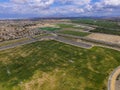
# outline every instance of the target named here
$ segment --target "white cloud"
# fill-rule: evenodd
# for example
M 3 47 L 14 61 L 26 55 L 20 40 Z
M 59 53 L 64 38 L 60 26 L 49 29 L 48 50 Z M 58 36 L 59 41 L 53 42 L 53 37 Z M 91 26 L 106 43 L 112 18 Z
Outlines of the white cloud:
M 55 1 L 63 4 L 69 3 L 67 4 L 70 4 L 81 5 L 85 5 L 90 3 L 92 1 L 90 0 L 57 0 Z
M 35 1 L 31 0 L 26 0 L 27 4 L 33 7 L 47 7 L 55 2 L 53 1 L 55 0 L 44 0 L 46 1 L 40 0 L 33 0 Z
M 103 1 L 105 5 L 118 6 L 120 5 L 120 0 L 105 0 Z
M 103 10 L 106 14 L 107 11 L 110 13 L 114 12 L 116 8 L 120 9 L 120 0 L 101 0 L 95 3 L 91 3 L 92 0 L 11 0 L 8 2 L 0 3 L 0 13 L 11 13 L 24 14 L 22 15 L 27 14 L 33 14 L 44 16 L 49 15 L 47 16 L 52 15 L 58 15 L 77 14 L 81 15 L 83 14 L 85 15 L 89 13 L 94 14 L 94 13 L 103 12 Z M 56 4 L 54 7 L 54 3 Z
M 10 2 L 21 4 L 25 3 L 27 0 L 10 0 Z
M 39 7 L 46 7 L 54 3 L 54 0 L 10 0 L 11 3 L 22 5 L 25 4 L 27 6 L 28 5 L 29 6 L 38 8 Z

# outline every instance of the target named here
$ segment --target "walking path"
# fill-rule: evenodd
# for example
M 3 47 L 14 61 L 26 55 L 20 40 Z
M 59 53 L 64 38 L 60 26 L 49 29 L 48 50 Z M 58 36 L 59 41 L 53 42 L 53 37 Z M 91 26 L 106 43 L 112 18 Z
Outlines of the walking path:
M 116 80 L 118 76 L 120 73 L 120 66 L 114 70 L 111 74 L 108 81 L 108 90 L 120 90 L 120 87 L 119 89 L 115 89 L 119 86 L 116 85 Z

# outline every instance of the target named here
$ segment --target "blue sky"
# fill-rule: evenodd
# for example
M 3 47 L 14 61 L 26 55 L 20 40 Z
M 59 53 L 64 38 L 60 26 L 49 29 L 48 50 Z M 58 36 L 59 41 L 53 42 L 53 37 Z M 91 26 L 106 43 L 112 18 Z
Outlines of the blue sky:
M 0 18 L 20 18 L 37 17 L 64 17 L 71 16 L 75 17 L 82 16 L 120 16 L 120 0 L 0 0 Z

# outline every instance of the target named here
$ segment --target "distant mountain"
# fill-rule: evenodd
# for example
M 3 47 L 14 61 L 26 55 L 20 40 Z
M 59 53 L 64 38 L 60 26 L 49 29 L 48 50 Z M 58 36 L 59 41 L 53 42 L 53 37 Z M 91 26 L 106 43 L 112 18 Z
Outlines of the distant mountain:
M 115 17 L 103 18 L 106 20 L 115 21 L 120 22 L 120 15 L 119 17 Z
M 78 17 L 80 16 L 76 17 L 67 17 L 63 16 L 65 17 L 37 17 L 29 18 L 27 19 L 33 20 L 37 20 L 50 19 L 108 19 L 113 20 L 120 19 L 120 17 L 116 17 L 106 16 L 84 16 Z
M 40 18 L 42 17 L 38 18 L 40 17 L 36 17 L 34 18 L 29 18 L 29 20 L 38 20 L 51 19 L 99 19 L 104 17 L 46 17 Z
M 106 16 L 95 16 L 97 17 L 93 16 L 88 16 L 74 17 L 67 17 L 63 16 L 65 17 L 34 17 L 21 19 L 16 19 L 18 18 L 14 19 L 16 18 L 12 19 L 14 18 L 6 19 L 0 19 L 3 20 L 12 20 L 19 21 L 23 20 L 21 21 L 26 20 L 33 20 L 31 21 L 43 20 L 48 19 L 46 20 L 55 19 L 100 19 L 105 20 L 116 21 L 120 21 L 120 16 L 116 17 Z

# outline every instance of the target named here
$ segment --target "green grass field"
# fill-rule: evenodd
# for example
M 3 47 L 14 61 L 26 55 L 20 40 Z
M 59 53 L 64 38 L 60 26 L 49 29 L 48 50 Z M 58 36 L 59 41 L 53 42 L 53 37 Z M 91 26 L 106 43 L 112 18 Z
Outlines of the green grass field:
M 77 20 L 72 20 L 73 23 L 82 24 L 80 23 L 84 24 L 93 25 L 99 26 L 94 30 L 91 30 L 90 32 L 103 33 L 107 34 L 120 35 L 120 25 L 118 25 L 118 22 L 114 22 L 105 20 L 101 20 L 87 19 L 75 19 Z
M 71 35 L 79 36 L 83 37 L 89 35 L 91 33 L 85 32 L 75 31 L 65 30 L 64 31 L 60 31 L 59 33 Z
M 63 29 L 69 29 L 67 28 L 71 29 L 69 28 L 74 29 L 78 29 L 82 30 L 85 29 L 79 26 L 75 27 L 77 26 L 73 24 L 58 24 L 56 25 Z
M 0 51 L 0 90 L 107 90 L 107 83 L 108 77 L 111 71 L 115 68 L 120 65 L 120 52 L 110 49 L 98 47 L 95 47 L 91 49 L 85 49 L 76 47 L 62 43 L 54 41 L 43 41 L 41 42 L 37 42 L 30 44 L 22 46 L 7 50 L 3 51 Z
M 75 26 L 71 24 L 59 24 L 57 25 L 61 28 L 73 28 Z
M 107 29 L 103 28 L 98 27 L 98 28 L 95 29 L 90 31 L 90 32 L 99 33 L 111 34 L 115 35 L 119 35 L 120 37 L 120 30 L 109 29 L 105 28 Z
M 115 29 L 120 29 L 120 27 L 117 22 L 108 21 L 104 20 L 100 20 L 88 19 L 75 19 L 77 20 L 72 20 L 73 23 L 80 23 L 92 25 L 96 25 L 100 27 L 110 28 Z
M 43 27 L 38 29 L 42 30 L 51 31 L 56 31 L 61 29 L 61 28 L 49 27 Z

